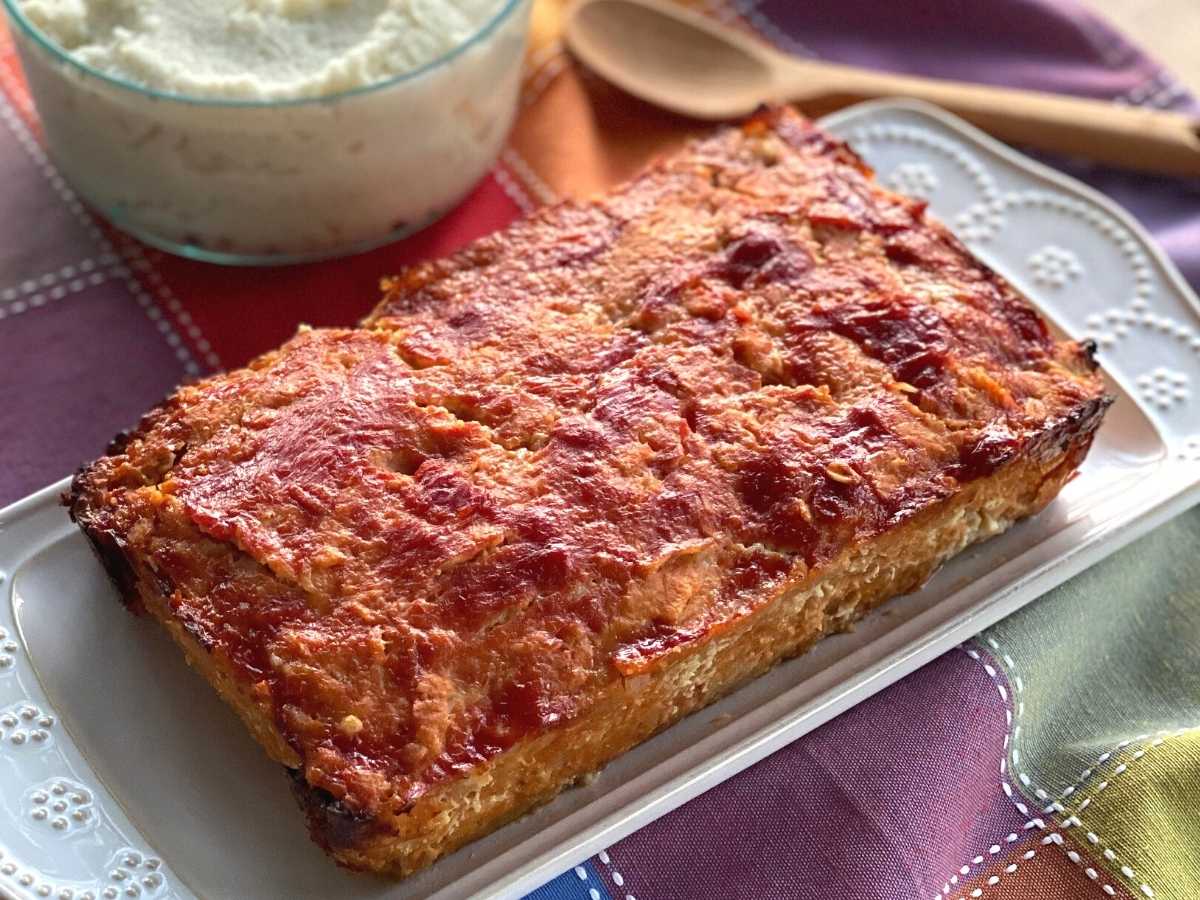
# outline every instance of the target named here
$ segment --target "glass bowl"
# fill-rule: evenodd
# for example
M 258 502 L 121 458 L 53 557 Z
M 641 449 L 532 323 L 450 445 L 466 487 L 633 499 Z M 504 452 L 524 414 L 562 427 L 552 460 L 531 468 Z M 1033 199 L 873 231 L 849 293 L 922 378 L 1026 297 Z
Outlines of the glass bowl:
M 426 65 L 388 80 L 314 99 L 250 101 L 200 98 L 155 91 L 91 68 L 54 44 L 24 16 L 14 0 L 2 0 L 52 158 L 83 200 L 124 231 L 167 252 L 218 263 L 255 265 L 301 262 L 359 252 L 414 232 L 449 211 L 487 171 L 498 153 L 514 117 L 532 0 L 508 0 L 471 38 Z

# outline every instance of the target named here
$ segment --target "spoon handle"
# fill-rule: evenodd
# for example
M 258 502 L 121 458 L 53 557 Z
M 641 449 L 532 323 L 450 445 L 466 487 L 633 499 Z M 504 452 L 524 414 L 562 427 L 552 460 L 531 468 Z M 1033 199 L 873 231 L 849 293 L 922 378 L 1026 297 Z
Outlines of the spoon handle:
M 902 96 L 923 100 L 941 106 L 1002 140 L 1054 152 L 1083 157 L 1115 166 L 1182 176 L 1200 177 L 1200 121 L 1189 115 L 1053 94 L 877 72 L 847 66 L 786 60 L 779 68 L 778 87 L 781 95 L 796 100 L 805 111 L 823 112 L 868 99 Z

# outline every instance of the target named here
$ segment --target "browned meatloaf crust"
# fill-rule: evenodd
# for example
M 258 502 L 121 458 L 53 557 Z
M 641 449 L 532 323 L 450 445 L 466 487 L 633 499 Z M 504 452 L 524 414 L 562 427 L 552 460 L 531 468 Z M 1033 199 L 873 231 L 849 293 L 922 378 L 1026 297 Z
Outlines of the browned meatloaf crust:
M 180 389 L 76 478 L 68 503 L 133 608 L 156 616 L 276 759 L 291 769 L 315 839 L 343 865 L 404 875 L 525 811 L 656 731 L 896 594 L 917 588 L 945 558 L 1046 505 L 1082 462 L 1108 401 L 1088 347 L 1054 339 L 1030 304 L 924 212 L 924 204 L 883 190 L 854 153 L 789 110 L 776 108 L 691 145 L 606 197 L 549 208 L 444 260 L 419 265 L 386 282 L 384 300 L 360 328 L 308 330 L 246 367 Z

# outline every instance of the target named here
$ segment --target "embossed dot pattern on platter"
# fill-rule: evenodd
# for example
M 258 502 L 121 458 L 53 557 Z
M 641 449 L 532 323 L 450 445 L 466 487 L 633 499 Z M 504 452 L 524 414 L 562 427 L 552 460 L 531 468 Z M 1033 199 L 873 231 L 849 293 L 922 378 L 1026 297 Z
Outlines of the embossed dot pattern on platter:
M 997 189 L 993 180 L 981 164 L 960 147 L 951 142 L 919 128 L 890 124 L 877 124 L 855 130 L 850 137 L 851 143 L 861 148 L 873 142 L 889 142 L 907 144 L 933 151 L 947 158 L 968 177 L 987 203 L 997 198 Z
M 1083 268 L 1077 256 L 1070 250 L 1053 245 L 1048 245 L 1029 257 L 1028 262 L 1035 283 L 1054 289 L 1060 289 L 1083 275 Z
M 32 822 L 62 836 L 76 834 L 93 826 L 97 821 L 91 792 L 83 785 L 65 778 L 56 778 L 37 786 L 26 794 L 23 811 Z
M 105 887 L 102 896 L 110 900 L 120 897 L 139 898 L 155 898 L 165 889 L 166 880 L 160 871 L 161 860 L 153 856 L 147 856 L 131 848 L 125 848 L 114 856 L 109 865 L 108 877 L 109 885 Z
M 931 166 L 925 163 L 903 163 L 894 170 L 886 180 L 887 185 L 898 192 L 927 199 L 934 193 L 939 185 L 939 180 Z
M 20 646 L 13 640 L 8 630 L 0 625 L 0 675 L 15 668 L 16 656 Z
M 1164 367 L 1159 367 L 1151 372 L 1140 375 L 1137 379 L 1138 392 L 1147 402 L 1164 411 L 1170 408 L 1177 403 L 1181 403 L 1189 399 L 1188 376 L 1184 373 L 1170 370 Z
M 27 702 L 18 702 L 0 711 L 0 746 L 15 747 L 31 746 L 38 747 L 49 746 L 52 742 L 52 729 L 55 722 L 54 717 L 34 704 Z

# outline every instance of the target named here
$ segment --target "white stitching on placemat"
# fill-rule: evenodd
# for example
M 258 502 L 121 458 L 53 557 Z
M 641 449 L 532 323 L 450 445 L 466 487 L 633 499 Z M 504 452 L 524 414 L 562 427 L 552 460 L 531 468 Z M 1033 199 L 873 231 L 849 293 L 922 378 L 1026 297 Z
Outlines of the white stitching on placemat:
M 524 213 L 530 213 L 537 207 L 522 187 L 501 161 L 492 168 L 492 175 L 503 190 Z
M 1161 81 L 1164 74 L 1160 69 L 1127 90 L 1115 96 L 1113 102 L 1125 105 L 1138 105 L 1144 102 L 1145 98 L 1161 87 Z
M 1013 658 L 1001 649 L 994 639 L 987 637 L 985 639 L 990 648 L 997 653 L 1007 669 L 1006 676 L 1013 689 L 1013 709 L 1011 713 L 1010 733 L 1005 742 L 1005 754 L 1000 763 L 1000 770 L 1002 777 L 1005 773 L 1010 740 L 1012 744 L 1012 758 L 1013 770 L 1021 784 L 1028 788 L 1032 782 L 1028 775 L 1019 768 L 1020 758 L 1020 751 L 1015 745 L 1020 736 L 1022 718 L 1024 714 L 1025 706 L 1023 695 L 1024 683 L 1020 675 L 1016 673 Z M 996 683 L 1002 697 L 1006 696 L 996 670 L 990 665 L 984 662 L 975 650 L 967 650 L 968 655 L 981 663 L 987 673 Z M 1016 799 L 1007 781 L 1002 781 L 1002 787 L 1005 793 L 1023 815 L 1029 815 L 1028 806 Z M 1047 794 L 1038 799 L 1049 799 Z
M 1061 833 L 1053 830 L 1040 840 L 1041 846 L 1057 846 L 1070 861 L 1084 869 L 1085 875 L 1099 886 L 1107 896 L 1116 896 L 1116 890 L 1110 883 L 1101 880 L 1100 872 L 1093 867 L 1084 865 L 1083 857 L 1076 851 L 1067 849 Z M 1037 851 L 1031 848 L 1023 853 L 1020 861 L 1013 862 L 1005 867 L 1003 874 L 991 876 L 986 883 L 986 887 L 994 887 L 1003 881 L 1005 875 L 1013 875 L 1019 868 L 1020 862 L 1031 860 L 1036 857 Z M 981 898 L 984 894 L 984 888 L 975 888 L 971 892 L 960 895 L 956 900 L 966 900 L 966 898 Z M 1154 897 L 1153 891 L 1142 884 L 1143 893 L 1148 897 Z M 933 900 L 943 900 L 943 897 L 935 895 Z M 948 894 L 947 885 L 943 889 L 943 895 Z M 1010 835 L 1011 839 L 1016 835 Z
M 1042 812 L 1063 814 L 1068 812 L 1060 801 L 1071 795 L 1095 773 L 1095 768 L 1111 759 L 1113 754 L 1151 735 L 1145 734 L 1121 742 L 1113 749 L 1101 755 L 1093 766 L 1084 770 L 1078 780 L 1060 793 L 1058 800 L 1052 800 Z M 1088 842 L 1102 849 L 1106 858 L 1115 862 L 1116 855 L 1093 830 L 1088 830 L 1078 816 L 1091 802 L 1097 794 L 1108 787 L 1110 780 L 1103 780 L 1093 794 L 1082 801 L 1076 811 L 1069 813 L 1062 823 L 1063 828 L 1077 827 L 1084 831 Z M 998 653 L 1016 693 L 1023 692 L 1023 682 L 1015 670 L 1015 662 L 990 635 L 983 638 L 993 652 Z M 1041 800 L 1051 800 L 1050 796 L 1042 787 L 1037 787 L 1026 773 L 1019 769 L 1019 749 L 1015 745 L 1012 749 L 1013 767 L 1022 785 Z M 1139 877 L 1131 867 L 1123 864 L 1120 869 L 1122 875 L 1133 884 L 1147 897 L 1155 897 L 1154 889 Z M 1026 814 L 1027 807 L 1017 799 L 1007 782 L 1001 781 L 1004 792 L 1022 813 Z M 998 674 L 993 667 L 984 662 L 978 653 L 972 650 L 965 650 L 969 656 L 982 664 L 986 672 L 995 680 Z M 1159 746 L 1166 737 L 1175 736 L 1190 729 L 1185 728 L 1172 732 L 1160 732 L 1151 746 Z M 1128 763 L 1120 763 L 1109 778 L 1116 777 L 1128 770 Z M 1018 700 L 1017 719 L 1024 713 L 1024 701 Z M 1013 742 L 1019 737 L 1019 720 L 1013 727 Z M 1141 759 L 1147 751 L 1139 749 L 1137 759 Z M 1067 856 L 1077 862 L 1071 855 L 1072 851 Z M 1000 767 L 1003 774 L 1004 761 Z
M 619 888 L 624 888 L 625 884 L 624 876 L 615 867 L 607 851 L 603 850 L 598 853 L 599 860 L 609 869 L 611 878 L 614 884 Z M 624 900 L 636 900 L 636 897 L 631 893 L 626 892 L 624 896 Z
M 20 298 L 30 296 L 65 282 L 71 282 L 80 278 L 86 279 L 98 271 L 103 273 L 104 269 L 117 262 L 116 256 L 110 253 L 104 253 L 83 259 L 71 264 L 66 264 L 57 269 L 28 277 L 20 282 L 0 290 L 0 303 L 12 303 Z M 81 290 L 84 284 L 74 290 Z
M 536 172 L 532 167 L 512 146 L 505 148 L 501 155 L 501 159 L 506 163 L 521 180 L 525 186 L 532 190 L 542 204 L 554 203 L 559 199 L 554 191 Z
M 179 325 L 184 329 L 206 361 L 213 369 L 224 369 L 222 361 L 176 296 L 141 245 L 127 236 L 121 235 L 119 239 L 120 251 L 132 269 L 142 272 L 151 287 Z M 151 249 L 150 253 L 160 252 Z
M 1099 887 L 1107 896 L 1115 896 L 1117 892 L 1113 886 L 1101 878 L 1101 873 L 1092 866 L 1086 866 L 1082 856 L 1076 851 L 1067 849 L 1061 832 L 1054 830 L 1046 834 L 1040 841 L 1041 846 L 1057 846 L 1070 861 L 1084 870 L 1085 875 Z M 953 900 L 978 900 L 984 896 L 985 888 L 998 886 L 1006 876 L 1014 874 L 1019 868 L 1021 862 L 1028 861 L 1036 857 L 1037 851 L 1032 848 L 1023 852 L 1020 860 L 1012 862 L 1005 867 L 1002 874 L 990 876 L 985 885 L 957 895 Z M 963 865 L 943 887 L 941 893 L 933 895 L 929 900 L 946 900 L 950 895 L 952 886 L 956 886 L 960 875 L 965 878 L 984 860 L 979 855 L 972 860 L 972 865 Z M 1148 885 L 1140 884 L 1140 889 L 1144 896 L 1152 898 L 1156 895 Z M 989 850 L 990 856 L 999 853 L 1002 848 L 994 844 Z M 1044 826 L 1033 824 L 1042 820 L 1034 820 L 1025 824 L 1025 829 Z M 1014 833 L 1005 838 L 1007 843 L 1015 842 L 1019 837 Z M 1116 859 L 1109 850 L 1104 855 L 1111 862 Z M 1122 875 L 1127 871 L 1131 877 L 1133 873 L 1128 867 L 1122 867 Z
M 523 91 L 521 102 L 523 108 L 528 107 L 537 102 L 555 79 L 567 68 L 568 58 L 565 52 L 560 49 L 559 55 L 555 56 L 548 60 Z
M 1161 69 L 1128 90 L 1113 98 L 1114 102 L 1124 105 L 1133 105 L 1150 106 L 1158 108 L 1169 108 L 1174 102 L 1187 94 L 1187 88 L 1167 71 Z
M 1116 896 L 1116 890 L 1110 883 L 1100 881 L 1100 874 L 1094 867 L 1084 866 L 1083 858 L 1076 850 L 1067 850 L 1061 831 L 1055 830 L 1044 837 L 1041 842 L 1043 846 L 1053 845 L 1063 852 L 1071 862 L 1084 869 L 1086 875 L 1099 886 L 1104 893 L 1109 896 Z M 1154 893 L 1148 886 L 1143 884 L 1141 888 L 1146 897 L 1153 897 Z
M 530 55 L 524 80 L 528 82 L 532 81 L 542 67 L 549 63 L 551 59 L 564 51 L 563 43 L 557 39 L 552 41 L 537 51 Z
M 1013 862 L 1004 868 L 1004 874 L 990 876 L 986 884 L 987 887 L 994 887 L 1003 881 L 1004 875 L 1010 875 L 1016 872 L 1019 867 L 1019 862 Z M 975 888 L 971 892 L 960 895 L 959 900 L 965 900 L 965 898 L 981 898 L 984 893 L 984 888 Z M 1027 861 L 1036 857 L 1036 850 L 1030 849 L 1023 854 L 1021 861 Z M 935 895 L 934 900 L 943 900 L 942 897 Z
M 17 114 L 5 90 L 0 90 L 0 114 L 16 138 L 70 211 L 100 248 L 102 257 L 116 257 L 113 247 L 84 208 L 78 198 L 51 162 L 43 149 Z M 125 270 L 121 273 L 135 300 L 155 326 L 188 375 L 200 375 L 200 368 L 169 322 L 129 272 Z M 36 303 L 31 300 L 21 307 L 19 300 L 5 307 L 5 317 L 11 317 L 42 305 L 53 297 L 48 291 L 44 300 L 39 296 Z M 105 279 L 96 275 L 89 275 L 86 280 L 94 284 L 102 283 Z M 67 293 L 72 293 L 70 282 Z M 117 275 L 115 269 L 108 274 Z
M 125 275 L 129 270 L 122 264 L 109 258 L 107 268 L 98 268 L 94 260 L 88 258 L 75 266 L 64 266 L 62 271 L 68 271 L 75 274 L 47 280 L 51 272 L 36 279 L 27 279 L 17 288 L 8 288 L 0 292 L 0 320 L 15 317 L 71 295 L 79 293 L 89 287 L 100 285 L 112 277 Z M 110 256 L 103 253 L 100 258 Z
M 180 337 L 146 290 L 131 272 L 123 279 L 126 286 L 146 315 L 151 320 L 179 361 L 183 364 L 185 372 L 197 377 L 201 370 L 182 341 Z
M 1021 728 L 1020 719 L 1024 711 L 1024 701 L 1022 696 L 1025 684 L 1017 674 L 1010 681 L 1013 688 L 1012 708 L 1010 708 L 1008 692 L 1000 681 L 999 674 L 995 668 L 984 661 L 978 651 L 963 644 L 959 649 L 982 666 L 987 674 L 993 681 L 1002 700 L 1005 713 L 1007 729 L 1003 742 L 1003 748 L 999 764 L 1000 786 L 1005 794 L 1023 816 L 1030 816 L 1029 807 L 1021 801 L 1014 791 L 1008 780 L 1008 753 L 1010 746 L 1019 738 Z M 1016 767 L 1019 762 L 1019 751 L 1013 747 L 1013 764 L 1015 773 L 1022 784 L 1029 785 L 1031 779 Z M 1012 669 L 1011 658 L 1006 654 L 1002 655 Z
M 96 243 L 103 249 L 110 250 L 98 226 L 85 209 L 78 197 L 62 177 L 26 124 L 13 107 L 7 91 L 0 89 L 0 116 L 9 127 L 19 143 L 66 206 L 68 210 Z
M 131 270 L 123 278 L 125 284 L 137 303 L 159 332 L 189 375 L 196 376 L 201 375 L 201 369 L 188 348 L 170 322 L 164 315 L 151 296 Z M 196 342 L 198 349 L 205 353 L 207 362 L 214 363 L 214 368 L 219 368 L 221 364 L 202 335 Z M 124 252 L 124 256 L 132 264 L 138 255 Z M 130 240 L 127 246 L 136 248 L 140 254 L 140 248 Z M 181 310 L 176 299 L 173 312 Z
M 996 668 L 985 662 L 980 652 L 964 644 L 956 648 L 981 665 L 995 686 L 1005 712 L 1006 730 L 1003 740 L 999 769 L 1001 777 L 1000 783 L 1006 796 L 1012 801 L 1023 815 L 1029 816 L 1029 808 L 1018 799 L 1014 799 L 1013 790 L 1005 778 L 1008 748 L 1015 734 L 1019 732 L 1019 724 L 1014 730 L 1014 717 L 1010 705 L 1009 693 L 1000 682 Z M 984 857 L 978 854 L 971 862 L 960 867 L 943 885 L 942 896 L 948 896 L 952 888 L 958 884 L 959 877 L 968 875 L 974 866 L 982 864 Z M 1044 821 L 1038 817 L 1029 820 L 1023 825 L 1023 829 L 1044 828 Z M 1015 843 L 1019 837 L 1016 833 L 1010 833 L 1005 839 L 1005 843 Z M 998 844 L 993 844 L 989 851 L 990 856 L 998 853 L 1001 849 Z M 1023 683 L 1019 685 L 1014 683 L 1014 695 L 1023 690 Z M 1032 858 L 1032 851 L 1025 857 Z M 1023 700 L 1020 705 L 1023 712 Z M 979 897 L 978 893 L 971 896 Z
M 0 89 L 0 114 L 19 142 L 71 213 L 101 250 L 100 258 L 117 258 L 113 246 L 49 158 L 44 149 L 17 114 L 12 105 L 11 95 L 21 95 L 14 84 L 6 78 L 7 90 Z M 200 375 L 200 368 L 169 322 L 165 321 L 145 290 L 136 291 L 131 287 L 134 298 L 155 324 L 159 332 L 189 375 Z M 199 349 L 214 368 L 220 368 L 220 362 L 210 345 L 163 283 L 160 294 L 180 323 L 185 326 Z M 52 290 L 42 302 L 29 304 L 35 307 L 56 298 Z M 127 285 L 138 282 L 125 272 Z M 88 279 L 94 285 L 103 282 L 92 275 Z M 127 246 L 137 247 L 131 240 L 124 239 Z M 122 256 L 129 260 L 130 254 L 123 249 Z M 10 306 L 9 315 L 17 314 Z M 10 74 L 0 66 L 6 77 Z
M 1150 885 L 1143 881 L 1129 865 L 1119 863 L 1117 855 L 1109 844 L 1081 820 L 1079 814 L 1090 805 L 1097 795 L 1108 787 L 1112 780 L 1125 773 L 1133 763 L 1145 757 L 1149 750 L 1161 746 L 1169 737 L 1176 737 L 1192 729 L 1181 728 L 1174 731 L 1159 730 L 1148 746 L 1135 750 L 1129 761 L 1119 763 L 1107 779 L 1101 781 L 1094 792 L 1082 800 L 1074 810 L 1070 811 L 1062 824 L 1062 828 L 1076 828 L 1083 832 L 1088 843 L 1100 849 L 1106 860 L 1118 865 L 1122 875 L 1133 884 L 1147 897 L 1155 897 L 1154 892 Z M 1150 734 L 1142 734 L 1135 738 L 1122 741 L 1116 748 L 1101 755 L 1093 767 L 1084 770 L 1079 779 L 1059 796 L 1064 798 L 1070 795 L 1094 773 L 1095 768 L 1109 761 L 1117 753 L 1134 743 L 1149 738 Z M 1046 810 L 1061 813 L 1068 813 L 1059 801 L 1054 801 Z M 1073 862 L 1082 865 L 1079 855 L 1072 852 L 1067 855 Z
M 582 865 L 578 865 L 574 868 L 574 872 L 579 879 L 586 883 L 589 878 L 586 868 Z M 598 889 L 589 886 L 588 891 L 590 900 L 600 900 L 601 896 Z
M 102 250 L 101 259 L 108 257 L 115 259 L 114 248 L 50 160 L 41 146 L 13 110 L 7 94 L 0 90 L 0 113 L 23 147 L 70 211 Z M 181 325 L 185 326 L 199 349 L 213 368 L 220 368 L 220 361 L 206 340 L 157 273 L 151 270 L 161 286 L 158 291 Z M 137 291 L 133 291 L 136 300 L 148 314 L 189 375 L 198 375 L 200 371 L 189 350 L 183 346 L 172 326 L 150 312 L 154 307 L 152 302 L 147 306 L 147 297 L 139 297 Z M 137 256 L 142 253 L 134 242 L 125 240 L 122 255 L 128 259 L 132 254 L 125 248 L 137 248 Z M 36 303 L 31 301 L 29 305 L 36 307 L 51 299 L 59 299 L 51 289 L 46 299 Z M 96 280 L 96 274 L 87 279 L 95 286 L 105 279 Z M 16 314 L 26 310 L 9 308 L 9 315 Z
M 942 888 L 940 894 L 933 895 L 932 900 L 943 900 L 950 895 L 953 888 L 957 886 L 960 877 L 965 878 L 978 867 L 984 864 L 986 858 L 981 854 L 974 857 L 967 863 L 956 869 Z M 1035 828 L 1043 828 L 1044 824 L 1040 818 L 1025 823 L 1021 828 L 1026 831 Z M 1001 853 L 1005 848 L 998 843 L 993 843 L 988 849 L 988 856 L 995 856 Z M 1021 837 L 1014 832 L 1006 836 L 1004 840 L 1007 845 L 1017 842 Z M 1035 853 L 1031 850 L 1024 858 L 1032 858 Z M 991 886 L 1000 880 L 997 876 L 996 882 L 988 881 Z M 972 892 L 971 896 L 980 896 Z M 1010 868 L 1015 871 L 1015 864 Z
M 1049 842 L 1058 847 L 1071 862 L 1084 869 L 1085 875 L 1091 880 L 1097 883 L 1103 892 L 1109 896 L 1115 896 L 1117 892 L 1113 886 L 1105 881 L 1101 881 L 1100 872 L 1092 866 L 1085 866 L 1084 861 L 1080 854 L 1073 850 L 1067 850 L 1060 834 L 1056 832 L 1043 839 L 1043 843 Z M 1143 892 L 1147 897 L 1154 897 L 1153 891 L 1146 885 L 1141 885 Z M 1108 855 L 1112 851 L 1105 851 L 1106 858 L 1112 861 L 1115 857 Z
M 1156 895 L 1150 885 L 1141 880 L 1130 866 L 1119 863 L 1117 855 L 1094 831 L 1088 830 L 1086 834 L 1087 841 L 1101 851 L 1106 860 L 1119 866 L 1119 870 L 1123 877 L 1138 888 L 1145 897 L 1152 898 Z M 1067 851 L 1063 848 L 1070 860 L 1076 864 L 1082 866 L 1082 857 L 1075 850 Z M 1083 827 L 1080 821 L 1076 816 L 1072 816 L 1063 822 L 1063 828 L 1071 828 L 1073 822 L 1076 827 Z M 1054 841 L 1062 847 L 1061 835 L 1054 834 L 1060 840 Z
M 1076 850 L 1067 850 L 1062 834 L 1057 828 L 1048 832 L 1040 841 L 1041 846 L 1057 846 L 1071 862 L 1083 869 L 1086 876 L 1098 885 L 1107 896 L 1115 896 L 1117 890 L 1101 878 L 1101 873 L 1092 866 L 1086 866 L 1082 857 Z M 1036 857 L 1037 851 L 1031 847 L 1023 853 L 1020 860 L 1012 862 L 1004 868 L 1003 873 L 989 877 L 984 887 L 978 887 L 957 896 L 954 900 L 977 900 L 985 895 L 985 888 L 998 886 L 1006 876 L 1014 874 L 1019 868 L 1020 862 L 1031 860 Z M 930 900 L 945 900 L 949 895 L 959 876 L 966 877 L 985 861 L 982 856 L 976 856 L 969 865 L 962 866 L 943 887 L 941 893 L 933 896 Z M 1039 818 L 1025 823 L 1023 830 L 1044 829 L 1046 824 Z M 1140 889 L 1146 897 L 1152 898 L 1156 895 L 1147 884 L 1139 884 Z M 989 855 L 998 855 L 1003 848 L 994 843 L 989 849 Z M 1015 832 L 1005 838 L 1006 843 L 1014 843 L 1020 838 Z M 1115 855 L 1105 850 L 1105 859 L 1115 862 Z M 1127 867 L 1122 867 L 1122 873 L 1132 877 L 1133 871 Z M 1097 841 L 1090 841 L 1093 845 L 1097 845 Z
M 1129 47 L 1119 35 L 1101 27 L 1098 21 L 1085 12 L 1082 18 L 1075 21 L 1086 34 L 1092 46 L 1096 49 L 1105 65 L 1114 68 L 1121 66 L 1128 57 Z
M 1100 755 L 1093 765 L 1083 770 L 1077 780 L 1059 793 L 1057 800 L 1052 800 L 1049 793 L 1043 789 L 1035 787 L 1032 780 L 1019 766 L 1019 748 L 1013 747 L 1013 767 L 1022 785 L 1033 790 L 1038 799 L 1051 802 L 1041 811 L 1045 813 L 1067 812 L 1059 801 L 1074 794 L 1095 772 L 1096 767 L 1105 763 L 1116 753 L 1136 742 L 1150 738 L 1150 734 L 1146 733 L 1122 741 L 1110 750 Z M 1004 652 L 996 640 L 989 635 L 983 639 L 998 655 L 1006 670 L 1005 674 L 1013 685 L 1015 694 L 1023 694 L 1024 684 L 1022 678 L 1016 672 L 1015 662 L 1009 654 Z M 983 666 L 988 675 L 995 680 L 1002 697 L 1007 696 L 999 683 L 996 670 L 984 661 L 978 652 L 963 646 L 959 648 Z M 1019 736 L 1021 727 L 1019 720 L 1024 712 L 1024 701 L 1018 698 L 1011 737 L 1014 744 Z M 1162 744 L 1164 738 L 1176 736 L 1190 730 L 1185 728 L 1173 732 L 1160 730 L 1151 746 L 1156 747 Z M 1127 769 L 1127 764 L 1122 764 L 1114 774 L 1119 775 Z M 1027 815 L 1027 808 L 1018 803 L 1017 809 Z M 1136 759 L 1142 758 L 1147 750 L 1139 750 Z M 1089 797 L 1079 808 L 1085 808 L 1092 801 Z M 1109 781 L 1103 781 L 1098 791 L 1106 788 Z M 1012 800 L 1012 795 L 1005 785 L 1005 792 Z M 1006 765 L 1002 761 L 1001 768 L 1002 774 Z
M 30 132 L 13 107 L 7 92 L 0 88 L 0 114 L 14 135 L 70 211 L 100 248 L 102 254 L 114 254 L 114 248 L 49 159 L 44 150 Z M 200 368 L 189 350 L 146 292 L 130 274 L 126 282 L 138 304 L 152 321 L 189 375 L 200 375 Z M 9 306 L 9 315 L 14 314 Z
M 1066 812 L 1060 801 L 1074 794 L 1095 773 L 1095 769 L 1107 762 L 1117 753 L 1134 743 L 1141 742 L 1151 738 L 1151 733 L 1144 733 L 1122 741 L 1113 748 L 1101 754 L 1092 765 L 1083 770 L 1075 782 L 1062 790 L 1059 794 L 1059 799 L 1051 802 L 1043 811 L 1062 813 Z M 1148 751 L 1162 745 L 1167 738 L 1177 736 L 1189 730 L 1185 728 L 1174 731 L 1160 730 L 1155 733 L 1150 744 L 1135 751 L 1129 763 L 1122 763 L 1115 769 L 1110 778 L 1123 774 L 1131 763 L 1144 757 Z M 1078 808 L 1080 812 L 1087 807 L 1098 793 L 1108 787 L 1109 779 L 1101 782 L 1096 792 L 1081 802 Z
M 1153 94 L 1146 98 L 1145 103 L 1156 108 L 1166 109 L 1173 105 L 1176 100 L 1184 97 L 1187 93 L 1186 87 L 1181 83 L 1168 75 L 1161 88 Z
M 1007 694 L 999 680 L 1000 673 L 975 650 L 964 645 L 959 648 L 982 666 L 995 683 L 999 694 L 1005 702 L 1005 708 L 1011 729 L 1004 742 L 1005 752 L 1000 762 L 1001 786 L 1005 794 L 1023 815 L 1029 815 L 1028 809 L 1004 777 L 1007 764 L 1007 751 L 1011 741 L 1015 743 L 1021 730 L 1020 719 L 1024 714 L 1023 681 L 1015 671 L 1015 662 L 990 635 L 983 638 L 1006 669 L 1005 673 L 1013 687 L 1016 714 L 1012 716 L 1007 705 Z M 1019 748 L 1012 746 L 1013 769 L 1020 783 L 1041 800 L 1050 800 L 1050 795 L 1043 789 L 1036 786 L 1026 772 L 1019 768 Z M 1136 873 L 1127 866 L 1122 866 L 1121 873 L 1147 897 L 1154 897 L 1154 891 L 1149 885 L 1136 878 Z M 1076 814 L 1063 821 L 1062 828 L 1083 827 Z M 1054 843 L 1062 844 L 1061 834 L 1054 833 L 1043 839 L 1043 844 Z M 1106 845 L 1091 831 L 1087 831 L 1088 841 L 1104 849 Z M 1065 811 L 1057 801 L 1053 801 L 1042 812 Z M 1024 827 L 1039 823 L 1036 827 L 1045 827 L 1042 819 L 1031 819 Z M 1068 796 L 1078 787 L 1078 783 L 1064 790 L 1062 797 Z M 1081 862 L 1076 852 L 1070 851 L 1067 855 L 1074 862 Z M 1108 849 L 1105 857 L 1111 861 L 1117 857 Z M 1131 741 L 1125 741 L 1120 747 L 1128 746 Z M 1116 892 L 1110 888 L 1104 892 L 1111 894 Z M 1110 753 L 1103 756 L 1102 760 L 1111 757 Z M 1085 770 L 1085 775 L 1091 775 L 1091 770 Z M 1090 799 L 1080 806 L 1085 808 Z M 1104 781 L 1101 791 L 1108 785 Z M 972 892 L 971 897 L 981 896 Z

